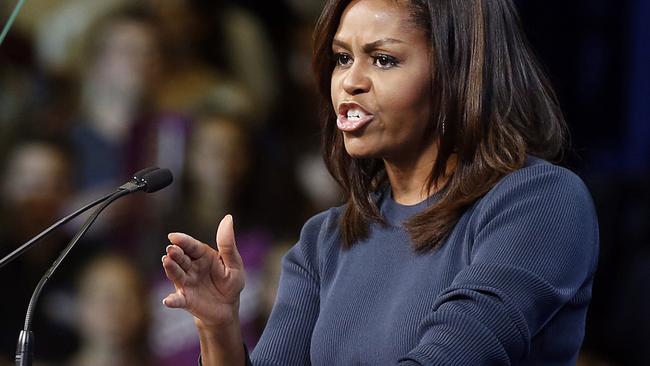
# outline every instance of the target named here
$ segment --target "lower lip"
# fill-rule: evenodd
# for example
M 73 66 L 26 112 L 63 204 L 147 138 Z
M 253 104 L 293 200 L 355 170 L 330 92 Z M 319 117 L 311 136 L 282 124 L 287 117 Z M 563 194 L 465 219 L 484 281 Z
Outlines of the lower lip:
M 341 131 L 348 132 L 352 132 L 360 129 L 374 119 L 374 115 L 367 115 L 362 118 L 353 120 L 348 119 L 345 115 L 339 115 L 337 119 L 337 126 Z

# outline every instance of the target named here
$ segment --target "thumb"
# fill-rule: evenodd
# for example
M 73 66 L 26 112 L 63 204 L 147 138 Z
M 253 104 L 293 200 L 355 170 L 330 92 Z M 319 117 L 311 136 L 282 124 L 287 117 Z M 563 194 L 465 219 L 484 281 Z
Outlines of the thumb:
M 237 249 L 235 239 L 233 225 L 233 218 L 229 213 L 221 221 L 218 227 L 216 236 L 217 248 L 226 267 L 232 269 L 243 269 L 243 265 L 241 257 Z

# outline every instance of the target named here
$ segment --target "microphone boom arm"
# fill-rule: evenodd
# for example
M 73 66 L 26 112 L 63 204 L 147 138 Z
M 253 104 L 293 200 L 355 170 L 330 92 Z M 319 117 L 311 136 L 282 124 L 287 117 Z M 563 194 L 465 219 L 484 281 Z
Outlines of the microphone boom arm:
M 33 335 L 31 331 L 31 326 L 36 304 L 42 290 L 46 283 L 78 241 L 84 235 L 100 214 L 106 207 L 116 200 L 137 190 L 125 189 L 120 189 L 107 197 L 100 200 L 106 201 L 97 208 L 67 245 L 38 283 L 33 293 L 28 306 L 25 318 L 24 328 L 20 333 L 19 339 L 16 351 L 16 366 L 31 366 L 32 361 Z

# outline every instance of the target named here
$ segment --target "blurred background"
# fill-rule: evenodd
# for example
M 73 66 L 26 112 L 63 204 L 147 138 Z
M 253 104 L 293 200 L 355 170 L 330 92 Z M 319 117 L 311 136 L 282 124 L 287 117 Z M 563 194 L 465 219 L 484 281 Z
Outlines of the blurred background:
M 339 192 L 325 170 L 319 155 L 319 106 L 310 67 L 311 31 L 322 6 L 322 0 L 253 1 L 185 0 L 28 0 L 0 50 L 0 256 L 6 255 L 59 218 L 126 181 L 134 171 L 153 164 L 173 170 L 174 185 L 152 196 L 136 195 L 120 201 L 105 212 L 49 282 L 40 299 L 34 323 L 37 361 L 43 365 L 194 365 L 199 351 L 192 316 L 164 308 L 160 301 L 172 289 L 166 281 L 159 262 L 167 244 L 166 232 L 185 231 L 204 241 L 213 243 L 217 223 L 225 213 L 234 213 L 238 244 L 249 273 L 240 311 L 248 347 L 255 345 L 273 303 L 281 255 L 296 241 L 303 222 L 312 215 L 340 202 Z M 650 93 L 650 2 L 643 0 L 518 0 L 519 7 L 528 36 L 551 76 L 572 131 L 572 150 L 564 163 L 583 178 L 593 194 L 601 224 L 601 255 L 580 365 L 650 365 Z M 0 271 L 5 284 L 0 307 L 0 365 L 11 364 L 28 301 L 38 280 L 81 224 L 77 219 Z M 0 25 L 5 23 L 16 2 L 4 0 L 0 3 Z

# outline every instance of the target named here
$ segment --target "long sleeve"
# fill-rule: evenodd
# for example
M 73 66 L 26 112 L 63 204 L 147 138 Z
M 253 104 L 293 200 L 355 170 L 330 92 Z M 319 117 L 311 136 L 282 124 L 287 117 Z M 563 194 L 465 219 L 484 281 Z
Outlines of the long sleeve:
M 438 295 L 429 312 L 420 322 L 417 347 L 400 359 L 399 365 L 507 365 L 528 364 L 527 360 L 540 360 L 530 352 L 532 341 L 543 343 L 553 338 L 567 338 L 556 347 L 535 347 L 546 351 L 545 359 L 560 361 L 574 356 L 582 341 L 584 322 L 580 323 L 570 311 L 587 307 L 591 294 L 591 283 L 596 266 L 598 246 L 598 232 L 596 216 L 589 194 L 581 181 L 574 175 L 563 169 L 547 164 L 522 169 L 505 178 L 479 202 L 468 224 L 468 234 L 473 244 L 467 255 L 468 265 L 458 272 L 450 286 Z M 567 321 L 550 322 L 563 316 Z

